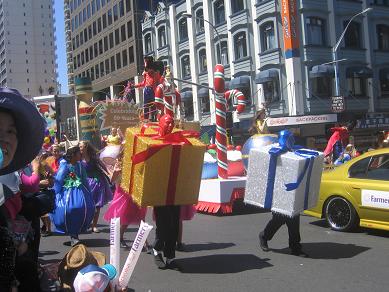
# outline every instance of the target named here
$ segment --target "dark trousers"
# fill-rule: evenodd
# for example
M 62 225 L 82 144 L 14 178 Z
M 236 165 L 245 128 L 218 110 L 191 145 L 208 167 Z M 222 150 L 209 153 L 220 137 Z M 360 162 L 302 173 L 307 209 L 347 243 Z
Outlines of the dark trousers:
M 165 258 L 175 258 L 175 249 L 176 243 L 178 236 L 179 226 L 180 210 L 180 206 L 161 206 L 159 207 L 154 207 L 154 212 L 156 220 L 156 235 L 154 245 L 154 249 L 158 251 L 163 251 Z
M 289 238 L 289 247 L 293 250 L 301 249 L 300 241 L 301 241 L 299 228 L 300 226 L 300 216 L 298 215 L 293 217 L 289 217 L 281 214 L 276 213 L 272 213 L 272 219 L 269 221 L 264 230 L 261 234 L 265 240 L 271 240 L 280 227 L 284 224 L 286 224 L 288 228 Z

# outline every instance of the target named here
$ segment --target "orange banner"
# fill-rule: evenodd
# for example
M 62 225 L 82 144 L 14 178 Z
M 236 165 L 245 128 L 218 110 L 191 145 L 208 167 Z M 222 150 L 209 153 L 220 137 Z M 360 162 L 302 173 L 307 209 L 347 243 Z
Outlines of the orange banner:
M 298 24 L 297 5 L 296 0 L 282 0 L 282 6 L 281 13 L 283 29 L 284 48 L 285 54 L 285 58 L 299 57 L 299 45 Z

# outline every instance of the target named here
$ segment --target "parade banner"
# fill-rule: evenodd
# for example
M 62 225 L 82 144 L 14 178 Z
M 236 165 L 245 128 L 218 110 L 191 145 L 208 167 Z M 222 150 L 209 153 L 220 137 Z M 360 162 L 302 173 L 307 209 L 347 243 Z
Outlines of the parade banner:
M 103 103 L 97 106 L 98 115 L 101 122 L 100 128 L 100 132 L 114 128 L 120 128 L 123 133 L 125 132 L 126 128 L 131 127 L 137 126 L 140 122 L 138 112 L 138 107 L 129 103 L 126 101 L 115 101 Z
M 141 223 L 137 234 L 135 238 L 131 249 L 124 265 L 121 273 L 119 279 L 119 287 L 123 288 L 127 287 L 139 257 L 143 247 L 149 234 L 153 227 L 153 226 L 141 221 Z
M 286 59 L 294 57 L 299 57 L 299 47 L 298 26 L 298 22 L 297 7 L 296 0 L 282 0 L 281 16 L 282 20 L 283 30 L 283 34 L 285 57 Z

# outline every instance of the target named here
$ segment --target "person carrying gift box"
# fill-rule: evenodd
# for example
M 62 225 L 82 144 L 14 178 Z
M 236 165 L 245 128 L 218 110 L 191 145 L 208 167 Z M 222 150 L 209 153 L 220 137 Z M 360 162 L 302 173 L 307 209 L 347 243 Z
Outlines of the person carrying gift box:
M 253 149 L 250 153 L 246 187 L 245 202 L 251 204 L 259 206 L 272 211 L 272 218 L 265 228 L 259 235 L 260 248 L 265 251 L 269 250 L 267 242 L 272 239 L 274 235 L 283 224 L 287 224 L 289 235 L 289 246 L 293 255 L 307 257 L 307 253 L 303 252 L 300 243 L 301 239 L 299 229 L 299 216 L 300 212 L 311 207 L 316 204 L 320 183 L 321 175 L 323 167 L 323 154 L 314 150 L 306 149 L 294 145 L 294 138 L 291 132 L 285 130 L 280 132 L 279 137 L 279 143 L 263 147 L 263 149 Z M 267 176 L 263 175 L 263 169 L 267 170 Z

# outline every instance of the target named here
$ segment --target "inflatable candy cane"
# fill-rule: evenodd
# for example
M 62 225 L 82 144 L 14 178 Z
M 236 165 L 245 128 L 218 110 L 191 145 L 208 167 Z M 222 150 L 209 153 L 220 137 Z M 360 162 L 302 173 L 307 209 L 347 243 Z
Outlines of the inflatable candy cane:
M 214 79 L 215 97 L 216 119 L 216 141 L 217 149 L 218 171 L 218 176 L 223 179 L 228 178 L 227 167 L 227 150 L 226 143 L 227 145 L 226 124 L 226 100 L 224 96 L 225 91 L 224 68 L 222 64 L 216 64 L 214 71 Z
M 244 111 L 246 105 L 245 98 L 242 92 L 236 89 L 232 89 L 234 90 L 230 90 L 226 91 L 224 96 L 227 101 L 231 99 L 232 99 L 233 108 L 238 112 L 236 113 L 240 113 Z

